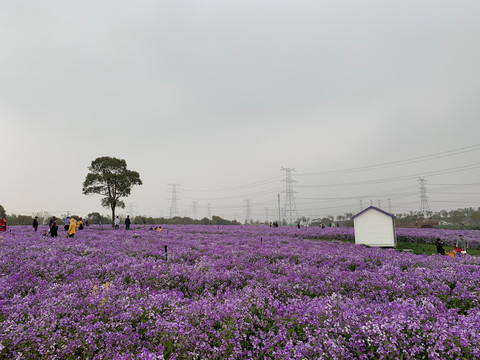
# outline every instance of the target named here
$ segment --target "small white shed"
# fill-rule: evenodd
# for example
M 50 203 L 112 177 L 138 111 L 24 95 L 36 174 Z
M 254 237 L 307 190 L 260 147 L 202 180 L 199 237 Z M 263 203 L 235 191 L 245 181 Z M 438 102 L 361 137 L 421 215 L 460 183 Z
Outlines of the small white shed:
M 374 206 L 370 206 L 352 217 L 354 224 L 354 230 L 355 244 L 362 244 L 370 246 L 385 247 L 396 247 L 396 241 L 395 216 L 384 211 Z

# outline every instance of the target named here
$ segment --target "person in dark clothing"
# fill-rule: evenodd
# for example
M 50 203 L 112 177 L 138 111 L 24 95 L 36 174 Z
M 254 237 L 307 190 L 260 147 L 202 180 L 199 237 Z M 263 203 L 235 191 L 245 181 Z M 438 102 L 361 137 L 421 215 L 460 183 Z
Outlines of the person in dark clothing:
M 445 255 L 445 251 L 443 247 L 443 243 L 440 238 L 437 238 L 435 242 L 436 248 L 437 248 L 437 252 L 438 254 Z
M 38 225 L 38 216 L 35 216 L 34 220 L 33 221 L 33 225 L 34 231 L 37 231 L 39 223 Z
M 129 217 L 129 216 L 128 214 L 125 220 L 126 230 L 130 230 L 130 227 L 131 221 Z
M 84 229 L 82 217 L 80 217 L 77 222 L 77 225 L 79 230 L 83 230 Z
M 51 233 L 52 224 L 55 222 L 56 222 L 56 217 L 54 216 L 50 219 L 49 224 L 49 233 Z
M 50 233 L 51 237 L 57 237 L 58 235 L 58 226 L 56 220 L 52 223 L 52 224 L 50 228 Z

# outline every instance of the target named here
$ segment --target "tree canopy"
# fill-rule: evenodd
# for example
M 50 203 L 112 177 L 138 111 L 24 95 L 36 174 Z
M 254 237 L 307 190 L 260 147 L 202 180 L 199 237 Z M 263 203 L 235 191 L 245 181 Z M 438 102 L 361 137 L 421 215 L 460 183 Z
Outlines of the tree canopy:
M 127 169 L 127 165 L 125 160 L 112 157 L 104 156 L 93 160 L 90 167 L 88 167 L 89 172 L 84 180 L 82 192 L 86 195 L 97 194 L 104 196 L 101 201 L 102 206 L 110 208 L 112 212 L 112 225 L 115 218 L 115 210 L 117 207 L 124 208 L 125 204 L 121 199 L 130 195 L 132 187 L 136 185 L 143 185 L 138 172 Z

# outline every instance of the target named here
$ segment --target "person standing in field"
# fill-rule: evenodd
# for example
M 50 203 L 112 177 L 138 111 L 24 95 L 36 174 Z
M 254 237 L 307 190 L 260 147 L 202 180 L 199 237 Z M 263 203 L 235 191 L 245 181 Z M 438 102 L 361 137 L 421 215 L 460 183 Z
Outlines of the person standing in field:
M 34 220 L 33 221 L 33 225 L 34 231 L 37 231 L 39 223 L 38 225 L 38 216 L 35 216 Z
M 5 232 L 7 229 L 7 223 L 4 216 L 0 220 L 0 232 Z
M 54 221 L 56 221 L 56 217 L 54 216 L 50 219 L 49 223 L 49 227 L 50 229 Z
M 466 253 L 467 249 L 468 249 L 468 245 L 466 241 L 463 236 L 464 235 L 459 235 L 459 239 L 457 240 L 456 247 L 460 248 L 462 253 Z
M 68 237 L 72 237 L 73 238 L 75 234 L 76 228 L 76 224 L 74 219 L 73 216 L 70 220 L 70 223 L 68 229 Z
M 119 216 L 117 216 L 114 221 L 115 230 L 116 228 L 118 231 L 120 223 L 120 219 Z
M 58 226 L 56 221 L 55 219 L 50 228 L 50 233 L 51 237 L 57 237 L 58 235 Z
M 437 238 L 435 242 L 436 247 L 437 251 L 437 253 L 441 255 L 445 255 L 445 251 L 443 247 L 443 243 L 440 238 Z
M 126 217 L 125 222 L 126 230 L 130 230 L 130 227 L 131 221 L 129 217 L 129 215 L 127 215 L 127 219 Z
M 82 217 L 81 216 L 77 222 L 77 225 L 79 230 L 83 230 L 84 226 L 83 225 Z
M 64 231 L 68 231 L 70 223 L 70 218 L 71 217 L 67 216 L 64 223 Z

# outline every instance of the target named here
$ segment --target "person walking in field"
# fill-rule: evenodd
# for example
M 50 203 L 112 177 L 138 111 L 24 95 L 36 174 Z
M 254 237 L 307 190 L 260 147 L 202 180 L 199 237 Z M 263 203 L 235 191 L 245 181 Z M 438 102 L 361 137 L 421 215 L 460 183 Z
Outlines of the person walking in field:
M 126 217 L 125 222 L 126 230 L 130 230 L 130 227 L 131 221 L 129 217 L 129 215 L 127 215 L 127 219 Z
M 437 253 L 441 255 L 445 255 L 445 251 L 443 247 L 443 243 L 440 238 L 437 238 L 435 242 L 436 247 L 437 251 Z
M 77 222 L 77 225 L 79 230 L 83 230 L 84 226 L 83 225 L 83 221 L 81 216 Z
M 58 235 L 58 226 L 56 221 L 55 219 L 50 228 L 50 236 L 53 237 L 57 237 Z
M 70 223 L 70 218 L 71 217 L 67 216 L 64 223 L 64 231 L 68 231 Z
M 49 223 L 49 227 L 50 229 L 54 221 L 56 221 L 56 217 L 54 216 L 50 219 Z
M 39 223 L 38 222 L 38 216 L 35 216 L 34 221 L 33 219 L 33 224 L 32 224 L 35 232 L 36 231 L 37 231 Z
M 70 220 L 70 222 L 68 230 L 68 237 L 72 237 L 73 238 L 75 234 L 76 228 L 76 224 L 74 219 L 73 216 Z
M 119 228 L 120 223 L 120 219 L 119 216 L 117 216 L 114 221 L 114 226 L 117 231 Z
M 468 250 L 468 245 L 466 241 L 463 236 L 464 235 L 459 235 L 459 239 L 457 240 L 456 247 L 460 249 L 462 254 L 466 254 L 467 248 Z
M 7 223 L 5 217 L 2 217 L 0 220 L 0 232 L 5 232 L 7 229 Z

